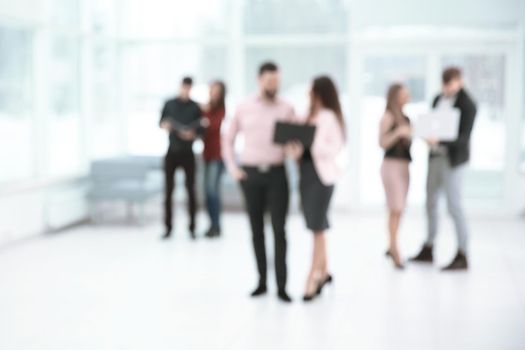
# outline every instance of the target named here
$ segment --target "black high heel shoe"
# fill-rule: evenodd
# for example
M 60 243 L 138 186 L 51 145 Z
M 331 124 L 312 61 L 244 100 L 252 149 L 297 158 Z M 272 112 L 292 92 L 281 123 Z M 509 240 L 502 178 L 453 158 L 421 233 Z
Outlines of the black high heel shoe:
M 324 286 L 333 282 L 333 279 L 332 275 L 328 274 L 327 275 L 324 279 L 319 281 L 316 288 L 314 293 L 310 294 L 306 294 L 303 296 L 303 300 L 306 301 L 310 301 L 314 299 L 315 297 L 320 295 Z
M 315 293 L 311 294 L 305 294 L 303 297 L 303 301 L 306 302 L 312 301 L 317 295 L 318 294 Z
M 391 259 L 393 263 L 395 268 L 399 270 L 402 270 L 406 267 L 400 262 L 396 261 L 396 260 L 390 251 L 391 250 L 387 250 L 385 254 L 385 256 L 386 256 Z
M 324 281 L 323 280 L 315 281 L 311 282 L 316 284 L 312 287 L 314 287 L 312 292 L 308 294 L 304 294 L 303 299 L 304 302 L 308 302 L 312 300 L 319 295 L 319 289 L 322 289 L 322 286 Z
M 308 302 L 313 300 L 313 299 L 319 295 L 318 290 L 323 287 L 320 287 L 323 281 L 320 281 L 314 291 L 310 294 L 304 294 L 303 299 L 304 302 Z
M 324 286 L 333 282 L 333 278 L 332 275 L 328 274 L 327 275 L 324 280 L 321 281 L 316 292 L 317 295 L 320 295 Z

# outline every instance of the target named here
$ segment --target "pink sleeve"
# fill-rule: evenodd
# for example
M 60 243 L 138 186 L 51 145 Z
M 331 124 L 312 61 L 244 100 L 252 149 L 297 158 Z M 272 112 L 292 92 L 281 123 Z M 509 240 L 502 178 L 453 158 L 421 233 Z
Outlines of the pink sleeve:
M 222 151 L 222 156 L 226 166 L 227 170 L 231 173 L 237 166 L 235 158 L 235 151 L 234 147 L 237 134 L 239 130 L 239 123 L 240 107 L 238 107 L 228 126 L 226 131 L 222 137 L 221 145 Z
M 344 139 L 342 127 L 334 114 L 328 114 L 320 118 L 316 124 L 317 129 L 312 148 L 312 152 L 316 157 L 323 158 L 335 158 L 344 145 Z

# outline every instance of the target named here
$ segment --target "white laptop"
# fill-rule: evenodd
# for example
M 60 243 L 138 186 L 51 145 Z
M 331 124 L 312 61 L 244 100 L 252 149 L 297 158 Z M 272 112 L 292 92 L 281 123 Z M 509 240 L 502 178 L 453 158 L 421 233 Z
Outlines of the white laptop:
M 414 125 L 414 136 L 426 139 L 432 138 L 444 141 L 453 141 L 457 139 L 459 131 L 460 110 L 456 108 L 436 109 L 428 113 L 420 115 L 417 119 Z

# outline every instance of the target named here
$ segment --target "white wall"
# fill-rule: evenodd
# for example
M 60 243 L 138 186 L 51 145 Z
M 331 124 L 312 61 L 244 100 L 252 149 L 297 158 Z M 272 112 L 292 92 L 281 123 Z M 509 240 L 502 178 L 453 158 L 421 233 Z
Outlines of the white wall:
M 85 187 L 82 183 L 65 181 L 64 183 L 50 184 L 8 193 L 0 193 L 0 245 L 49 231 L 56 230 L 82 220 L 86 217 L 87 207 L 84 197 Z

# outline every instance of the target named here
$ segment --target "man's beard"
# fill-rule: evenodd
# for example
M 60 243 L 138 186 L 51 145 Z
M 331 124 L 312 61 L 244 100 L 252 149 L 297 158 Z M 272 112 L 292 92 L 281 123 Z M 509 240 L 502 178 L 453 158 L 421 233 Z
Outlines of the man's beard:
M 263 93 L 265 98 L 269 100 L 275 100 L 277 94 L 277 90 L 264 90 Z

